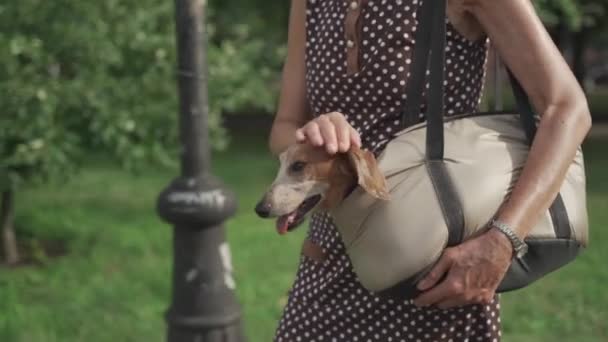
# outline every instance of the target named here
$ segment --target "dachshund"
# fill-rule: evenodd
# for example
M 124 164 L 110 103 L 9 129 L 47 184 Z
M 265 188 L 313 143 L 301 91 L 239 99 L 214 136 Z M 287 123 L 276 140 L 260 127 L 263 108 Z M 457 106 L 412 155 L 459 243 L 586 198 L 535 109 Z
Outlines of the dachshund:
M 268 190 L 257 204 L 254 211 L 262 218 L 276 218 L 276 228 L 279 234 L 284 234 L 300 225 L 305 219 L 308 213 L 318 209 L 329 210 L 336 206 L 352 191 L 359 186 L 372 196 L 381 199 L 388 200 L 389 196 L 385 178 L 379 169 L 375 157 L 371 152 L 352 145 L 348 152 L 343 153 L 329 154 L 324 147 L 317 147 L 304 143 L 293 144 L 279 155 L 280 166 L 276 177 Z

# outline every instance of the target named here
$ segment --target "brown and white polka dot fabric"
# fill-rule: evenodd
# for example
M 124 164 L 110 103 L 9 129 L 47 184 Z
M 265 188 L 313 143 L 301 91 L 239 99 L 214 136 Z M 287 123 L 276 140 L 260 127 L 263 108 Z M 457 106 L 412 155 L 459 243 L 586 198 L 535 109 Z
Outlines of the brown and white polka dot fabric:
M 416 14 L 422 0 L 307 0 L 306 19 L 306 77 L 308 101 L 315 115 L 336 111 L 343 113 L 351 124 L 361 135 L 364 147 L 379 153 L 393 133 L 400 129 L 400 115 L 406 101 L 405 88 L 408 79 L 417 21 Z M 498 341 L 500 337 L 499 303 L 497 299 L 489 305 L 475 305 L 447 310 L 415 307 L 411 302 L 379 298 L 365 290 L 357 280 L 338 233 L 329 214 L 320 211 L 311 218 L 308 239 L 322 248 L 326 255 L 324 262 L 303 256 L 297 274 L 275 336 L 275 341 L 334 341 L 339 342 L 384 341 Z M 460 35 L 446 19 L 447 29 L 445 97 L 446 115 L 475 111 L 482 91 L 486 57 L 486 39 L 472 42 Z M 420 121 L 424 120 L 424 102 L 420 111 Z

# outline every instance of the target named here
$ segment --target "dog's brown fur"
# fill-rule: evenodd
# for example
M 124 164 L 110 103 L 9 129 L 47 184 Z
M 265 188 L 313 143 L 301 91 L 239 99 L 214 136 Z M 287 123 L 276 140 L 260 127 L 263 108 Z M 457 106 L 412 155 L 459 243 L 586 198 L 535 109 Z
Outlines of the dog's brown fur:
M 359 185 L 372 196 L 383 199 L 388 199 L 389 197 L 385 179 L 379 169 L 372 153 L 354 146 L 346 153 L 339 153 L 331 155 L 322 147 L 314 147 L 308 144 L 297 144 L 292 146 L 280 155 L 281 166 L 278 174 L 270 189 L 264 197 L 263 201 L 268 201 L 270 207 L 274 209 L 271 216 L 284 214 L 295 209 L 305 199 L 315 194 L 322 194 L 323 200 L 319 206 L 324 209 L 329 209 L 338 205 L 344 197 L 355 185 Z M 297 161 L 303 162 L 307 164 L 302 171 L 294 172 L 288 166 Z M 295 199 L 295 202 L 289 199 Z

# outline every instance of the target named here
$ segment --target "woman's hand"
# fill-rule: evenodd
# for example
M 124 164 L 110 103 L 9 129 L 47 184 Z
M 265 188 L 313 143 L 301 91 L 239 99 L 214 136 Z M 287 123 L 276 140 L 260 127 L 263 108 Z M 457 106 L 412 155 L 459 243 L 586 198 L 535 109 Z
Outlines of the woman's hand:
M 418 289 L 425 291 L 414 300 L 416 306 L 427 306 L 434 305 L 442 309 L 471 304 L 488 304 L 493 298 L 496 290 L 504 276 L 511 262 L 512 254 L 511 244 L 507 237 L 496 229 L 492 229 L 482 235 L 467 241 L 457 246 L 445 249 L 441 258 L 425 278 L 418 283 Z M 445 274 L 445 280 L 441 281 Z
M 297 142 L 302 143 L 307 142 L 314 146 L 325 146 L 328 153 L 333 154 L 339 152 L 345 152 L 349 150 L 352 144 L 360 148 L 361 141 L 358 133 L 347 121 L 343 114 L 338 112 L 333 112 L 321 115 L 310 121 L 300 128 L 296 130 L 296 138 Z

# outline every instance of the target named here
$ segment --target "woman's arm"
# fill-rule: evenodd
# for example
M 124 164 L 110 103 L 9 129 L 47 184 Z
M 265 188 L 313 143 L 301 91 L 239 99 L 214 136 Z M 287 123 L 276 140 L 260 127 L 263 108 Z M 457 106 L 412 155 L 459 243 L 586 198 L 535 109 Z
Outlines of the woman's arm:
M 305 49 L 306 35 L 305 30 L 306 0 L 292 0 L 288 39 L 288 51 L 282 74 L 281 91 L 277 113 L 270 133 L 269 146 L 272 153 L 276 155 L 285 150 L 288 146 L 297 142 L 302 143 L 306 142 L 316 146 L 325 146 L 329 153 L 346 152 L 352 144 L 361 147 L 361 141 L 358 133 L 346 120 L 343 114 L 338 112 L 327 113 L 319 116 L 313 121 L 307 105 L 305 75 Z
M 277 112 L 271 130 L 269 140 L 269 148 L 273 154 L 278 154 L 292 144 L 296 142 L 296 130 L 302 126 L 310 119 L 307 111 L 305 81 L 305 43 L 306 35 L 305 30 L 306 0 L 292 0 L 289 21 L 287 54 L 283 68 L 281 84 L 281 89 Z
M 525 237 L 549 207 L 557 195 L 578 147 L 586 136 L 591 126 L 591 118 L 585 96 L 576 79 L 535 12 L 532 3 L 528 0 L 460 0 L 477 19 L 488 35 L 505 63 L 522 85 L 541 119 L 537 132 L 526 163 L 508 201 L 503 205 L 498 214 L 499 220 L 508 223 L 521 238 Z
M 503 60 L 523 86 L 537 112 L 541 115 L 541 120 L 524 168 L 510 196 L 497 213 L 498 219 L 509 224 L 521 238 L 525 237 L 554 200 L 564 180 L 568 168 L 574 158 L 577 149 L 590 129 L 591 119 L 584 93 L 536 14 L 530 0 L 449 0 L 472 15 L 481 25 L 496 47 Z M 443 309 L 473 303 L 483 303 L 491 300 L 511 261 L 512 250 L 509 240 L 495 228 L 487 233 L 453 248 L 447 248 L 438 263 L 417 286 L 425 292 L 416 299 L 416 304 L 423 306 L 436 304 Z M 445 273 L 448 277 L 439 283 Z

